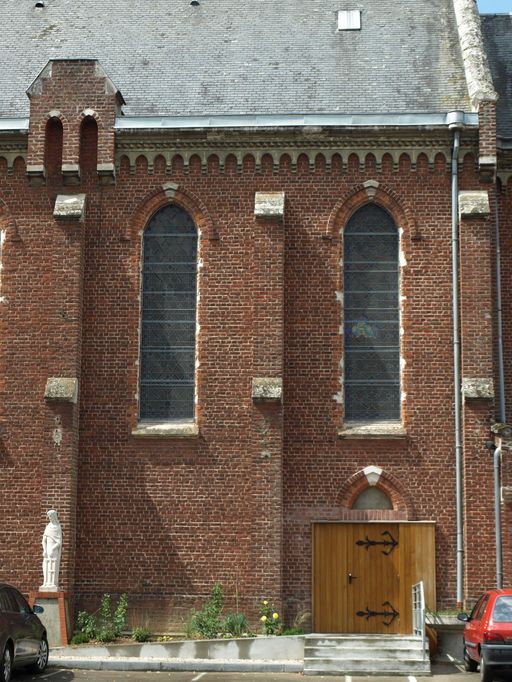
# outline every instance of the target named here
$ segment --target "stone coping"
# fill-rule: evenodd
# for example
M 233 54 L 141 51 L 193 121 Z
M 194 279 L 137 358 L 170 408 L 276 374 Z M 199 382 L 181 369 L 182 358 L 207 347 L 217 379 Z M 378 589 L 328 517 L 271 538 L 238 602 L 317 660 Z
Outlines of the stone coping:
M 347 422 L 338 432 L 338 436 L 342 438 L 367 439 L 394 439 L 407 437 L 407 432 L 401 422 Z
M 144 422 L 140 422 L 132 432 L 132 436 L 148 438 L 196 438 L 199 434 L 199 430 L 196 422 L 166 422 L 160 423 Z

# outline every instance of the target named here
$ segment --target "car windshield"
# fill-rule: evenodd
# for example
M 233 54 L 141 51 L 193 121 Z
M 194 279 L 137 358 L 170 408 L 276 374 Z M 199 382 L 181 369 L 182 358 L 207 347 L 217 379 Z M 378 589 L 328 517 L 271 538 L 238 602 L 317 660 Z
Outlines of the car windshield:
M 512 622 L 512 595 L 510 596 L 503 596 L 498 598 L 494 606 L 492 618 L 494 622 Z

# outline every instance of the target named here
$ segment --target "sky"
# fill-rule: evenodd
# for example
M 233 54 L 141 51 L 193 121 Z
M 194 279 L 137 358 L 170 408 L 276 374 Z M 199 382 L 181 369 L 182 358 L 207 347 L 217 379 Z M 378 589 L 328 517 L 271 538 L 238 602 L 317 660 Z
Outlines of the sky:
M 512 13 L 512 0 L 477 0 L 480 13 Z

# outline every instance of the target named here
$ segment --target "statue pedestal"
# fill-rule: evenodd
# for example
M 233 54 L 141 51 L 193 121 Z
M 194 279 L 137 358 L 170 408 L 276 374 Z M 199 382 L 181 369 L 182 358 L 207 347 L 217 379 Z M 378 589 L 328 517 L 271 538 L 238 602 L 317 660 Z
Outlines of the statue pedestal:
M 69 640 L 68 635 L 71 631 L 69 614 L 68 597 L 68 593 L 57 591 L 53 592 L 36 591 L 29 593 L 29 603 L 31 607 L 36 603 L 44 608 L 44 613 L 40 614 L 39 618 L 46 628 L 48 636 L 48 641 L 50 648 L 62 646 L 67 646 Z

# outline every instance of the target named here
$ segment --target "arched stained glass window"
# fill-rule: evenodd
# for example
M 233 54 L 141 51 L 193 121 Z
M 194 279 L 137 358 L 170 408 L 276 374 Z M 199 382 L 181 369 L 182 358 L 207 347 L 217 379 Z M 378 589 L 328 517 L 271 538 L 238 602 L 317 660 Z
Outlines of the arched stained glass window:
M 399 240 L 398 231 L 392 218 L 385 210 L 374 204 L 368 204 L 359 209 L 349 220 L 344 233 L 344 309 L 345 373 L 344 377 L 345 395 L 345 421 L 396 421 L 400 419 L 400 348 L 399 295 Z
M 190 215 L 177 205 L 167 205 L 152 216 L 145 230 L 143 244 L 141 354 L 140 371 L 140 420 L 152 421 L 192 420 L 194 416 L 195 386 L 196 307 L 197 291 L 197 229 Z

